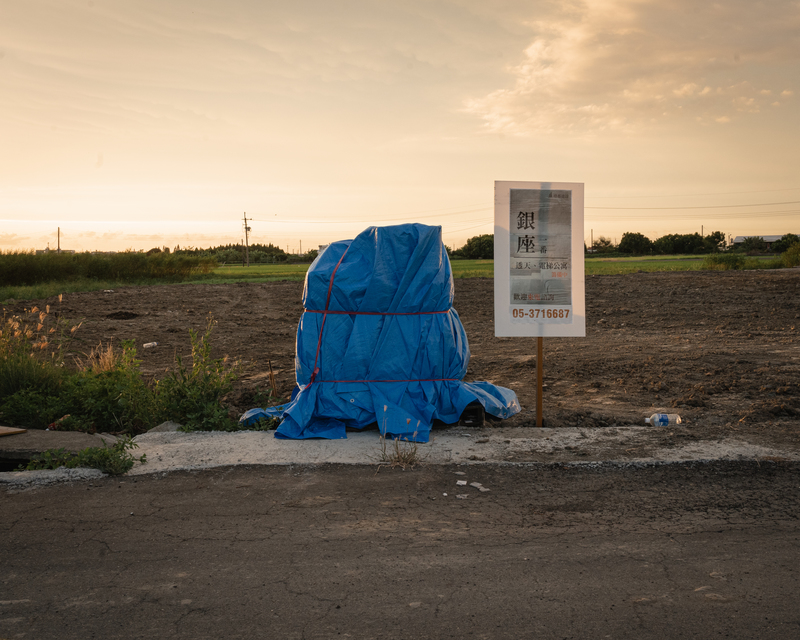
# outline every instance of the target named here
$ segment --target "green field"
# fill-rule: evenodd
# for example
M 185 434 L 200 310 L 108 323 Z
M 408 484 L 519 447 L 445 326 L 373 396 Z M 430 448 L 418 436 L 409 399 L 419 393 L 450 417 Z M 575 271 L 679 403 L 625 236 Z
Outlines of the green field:
M 216 284 L 231 282 L 266 282 L 280 280 L 303 280 L 310 264 L 256 264 L 248 267 L 239 265 L 230 265 L 218 267 L 212 273 L 189 280 L 189 282 L 196 283 Z M 455 260 L 451 262 L 454 278 L 493 277 L 493 260 Z
M 585 258 L 585 274 L 590 275 L 616 275 L 640 272 L 683 271 L 702 270 L 705 256 L 677 255 L 667 256 L 616 257 L 612 258 L 590 257 Z M 265 282 L 277 280 L 303 280 L 309 264 L 278 265 L 274 263 L 247 267 L 237 266 L 219 267 L 210 274 L 191 281 L 201 283 L 248 282 Z M 451 265 L 454 278 L 493 277 L 493 260 L 452 260 Z M 767 256 L 764 260 L 773 259 Z
M 702 270 L 704 257 L 678 255 L 674 256 L 650 256 L 622 258 L 586 257 L 585 262 L 585 274 L 590 275 L 616 275 L 641 272 Z M 202 284 L 220 284 L 241 282 L 302 281 L 310 264 L 255 264 L 248 267 L 238 265 L 217 267 L 207 274 L 191 276 L 183 283 Z M 41 299 L 64 293 L 120 288 L 126 286 L 147 286 L 173 283 L 156 280 L 144 280 L 137 282 L 102 281 L 84 278 L 62 282 L 53 282 L 27 286 L 12 286 L 0 287 L 0 303 L 12 299 L 20 300 Z M 453 260 L 451 264 L 454 278 L 493 278 L 493 260 Z M 763 257 L 765 262 L 771 258 Z
M 585 274 L 622 274 L 643 271 L 680 271 L 701 269 L 704 257 L 686 256 L 670 256 L 664 257 L 611 258 L 587 258 L 585 262 Z M 220 267 L 206 276 L 191 281 L 199 283 L 252 282 L 265 282 L 277 280 L 303 280 L 309 264 L 280 265 L 276 264 L 264 264 L 245 267 L 239 265 Z M 451 265 L 454 278 L 471 278 L 478 277 L 493 278 L 493 260 L 452 260 Z

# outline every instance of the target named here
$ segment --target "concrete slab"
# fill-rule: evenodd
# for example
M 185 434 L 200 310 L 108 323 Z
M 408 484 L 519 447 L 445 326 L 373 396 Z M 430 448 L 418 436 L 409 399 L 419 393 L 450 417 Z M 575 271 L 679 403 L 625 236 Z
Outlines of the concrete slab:
M 24 433 L 10 435 L 0 438 L 0 462 L 4 459 L 13 459 L 28 458 L 49 449 L 56 449 L 63 448 L 71 452 L 77 452 L 84 448 L 102 446 L 104 441 L 111 445 L 118 439 L 114 436 L 109 434 L 88 434 L 80 432 L 52 431 L 29 429 Z
M 146 454 L 146 464 L 137 463 L 128 475 L 138 475 L 241 465 L 339 464 L 385 464 L 395 451 L 406 452 L 413 449 L 420 464 L 538 464 L 593 465 L 609 463 L 620 464 L 666 464 L 696 461 L 731 460 L 800 460 L 800 444 L 792 448 L 771 448 L 741 439 L 677 441 L 669 442 L 669 428 L 635 426 L 585 429 L 481 428 L 460 427 L 434 432 L 430 443 L 418 444 L 382 440 L 377 431 L 353 432 L 344 440 L 277 440 L 272 432 L 201 432 L 151 431 L 134 438 L 137 448 L 131 452 L 137 457 Z M 74 451 L 89 446 L 98 446 L 104 437 L 75 433 L 33 431 L 13 437 L 22 439 L 11 453 L 7 447 L 5 455 L 24 457 L 22 453 L 62 447 Z M 77 479 L 74 470 L 51 471 L 40 480 L 30 475 L 43 472 L 0 473 L 0 484 L 26 488 Z
M 742 440 L 698 441 L 666 447 L 654 444 L 663 440 L 664 433 L 654 426 L 586 429 L 476 428 L 458 428 L 434 433 L 430 443 L 422 444 L 389 441 L 383 442 L 376 431 L 349 433 L 346 440 L 277 440 L 271 432 L 146 433 L 133 439 L 138 446 L 135 455 L 147 454 L 147 463 L 133 467 L 131 475 L 153 473 L 184 469 L 198 469 L 232 465 L 273 464 L 379 464 L 397 447 L 402 451 L 415 448 L 419 461 L 424 464 L 530 463 L 669 462 L 700 460 L 746 460 L 769 459 L 800 460 L 800 449 L 786 450 L 765 447 Z

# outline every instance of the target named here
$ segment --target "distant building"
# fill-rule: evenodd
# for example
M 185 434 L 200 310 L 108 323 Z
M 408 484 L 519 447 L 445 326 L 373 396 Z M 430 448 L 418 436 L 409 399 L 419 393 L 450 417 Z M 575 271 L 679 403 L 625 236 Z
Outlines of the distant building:
M 35 254 L 39 255 L 51 253 L 75 254 L 76 252 L 75 250 L 71 250 L 61 249 L 59 250 L 48 248 L 41 250 L 36 250 Z
M 769 248 L 771 248 L 773 243 L 781 239 L 785 234 L 777 235 L 760 235 L 754 234 L 752 235 L 740 236 L 736 236 L 733 241 L 734 246 L 738 245 L 742 243 L 748 238 L 760 237 L 764 240 Z

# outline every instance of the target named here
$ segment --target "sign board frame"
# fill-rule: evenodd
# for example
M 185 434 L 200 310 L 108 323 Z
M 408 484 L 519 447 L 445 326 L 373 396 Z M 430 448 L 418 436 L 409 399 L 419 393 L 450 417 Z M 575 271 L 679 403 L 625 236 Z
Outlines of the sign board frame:
M 494 263 L 495 337 L 586 337 L 584 254 L 584 183 L 562 182 L 495 181 Z

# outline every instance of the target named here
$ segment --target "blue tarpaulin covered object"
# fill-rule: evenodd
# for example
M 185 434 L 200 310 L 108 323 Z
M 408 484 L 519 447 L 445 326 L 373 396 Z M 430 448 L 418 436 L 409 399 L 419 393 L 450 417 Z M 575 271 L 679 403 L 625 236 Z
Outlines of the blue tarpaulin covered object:
M 275 434 L 276 438 L 346 438 L 346 427 L 360 429 L 377 422 L 382 435 L 426 443 L 434 419 L 455 424 L 466 406 L 477 399 L 489 414 L 505 419 L 521 410 L 515 392 L 484 382 L 463 382 L 470 355 L 465 330 L 453 306 L 454 289 L 449 259 L 441 239 L 441 227 L 413 224 L 384 227 L 370 227 L 352 240 L 335 242 L 323 250 L 307 271 L 303 300 L 304 306 L 296 338 L 296 375 L 299 391 L 288 404 L 268 409 L 251 409 L 239 419 L 244 425 L 269 416 L 283 419 Z

